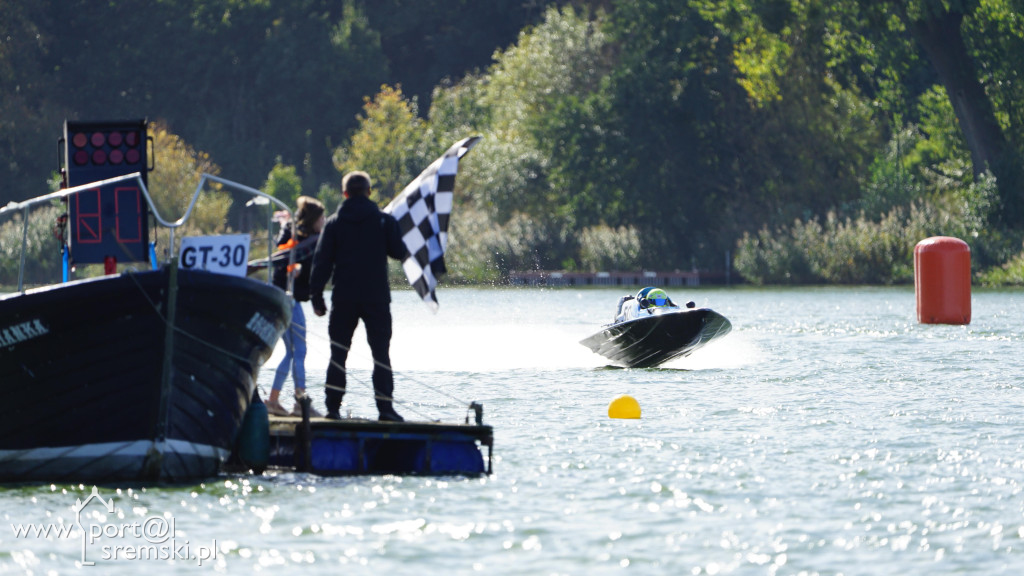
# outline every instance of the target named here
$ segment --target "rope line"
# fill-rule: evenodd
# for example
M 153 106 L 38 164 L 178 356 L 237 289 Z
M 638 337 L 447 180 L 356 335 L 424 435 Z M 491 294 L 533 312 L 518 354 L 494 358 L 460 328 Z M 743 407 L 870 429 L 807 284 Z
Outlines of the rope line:
M 374 400 L 390 401 L 426 419 L 434 419 L 414 407 L 409 403 L 377 394 L 372 384 L 372 373 L 370 383 L 356 376 L 344 366 L 334 360 L 331 353 L 329 363 L 346 374 L 346 379 L 351 379 L 372 391 L 372 396 Z M 175 325 L 171 328 L 177 333 L 243 363 L 250 363 L 249 359 L 236 354 L 212 343 Z M 471 404 L 435 386 L 428 384 L 408 375 L 403 373 L 402 378 L 427 389 L 437 394 L 448 398 L 461 405 L 468 407 Z M 133 271 L 127 271 L 123 273 L 130 278 L 163 324 L 167 325 L 167 320 L 156 303 L 141 285 Z M 317 337 L 333 346 L 337 346 L 351 353 L 351 347 L 334 341 L 327 336 L 316 333 Z M 391 371 L 393 376 L 397 373 L 389 366 L 370 357 L 374 365 Z M 307 345 L 309 341 L 304 335 L 309 331 L 304 326 L 300 337 Z M 325 381 L 325 388 L 348 392 L 335 386 L 330 386 Z M 293 320 L 287 330 L 300 325 Z M 435 407 L 444 408 L 443 404 Z M 359 358 L 365 359 L 364 355 Z
M 430 418 L 407 403 L 393 398 L 378 396 L 372 386 L 372 379 L 369 383 L 357 377 L 344 366 L 335 361 L 331 354 L 330 364 L 345 373 L 347 378 L 350 378 L 374 391 L 374 400 L 389 400 L 424 417 Z M 468 408 L 471 404 L 437 387 L 421 381 L 405 373 L 400 373 L 403 379 L 419 385 L 439 395 L 446 397 L 463 406 Z M 331 346 L 336 346 L 351 354 L 351 347 L 332 340 L 316 331 L 315 336 L 321 341 L 326 341 Z M 393 375 L 400 374 L 385 364 L 370 357 L 375 367 L 380 367 L 391 371 Z M 325 381 L 325 387 L 341 391 L 338 387 L 329 385 Z M 365 359 L 365 356 L 357 355 L 358 359 Z M 308 344 L 309 340 L 303 336 L 303 340 Z M 437 405 L 435 407 L 442 408 L 447 406 Z M 298 325 L 294 321 L 292 325 Z M 308 333 L 308 329 L 303 331 Z
M 187 337 L 203 345 L 211 348 L 227 356 L 246 364 L 250 364 L 250 359 L 239 355 L 214 344 L 187 331 L 176 325 L 171 328 L 177 333 Z M 161 311 L 156 303 L 150 298 L 148 294 L 138 281 L 133 272 L 125 272 L 125 274 L 131 278 L 152 308 L 162 323 L 166 325 L 168 321 Z

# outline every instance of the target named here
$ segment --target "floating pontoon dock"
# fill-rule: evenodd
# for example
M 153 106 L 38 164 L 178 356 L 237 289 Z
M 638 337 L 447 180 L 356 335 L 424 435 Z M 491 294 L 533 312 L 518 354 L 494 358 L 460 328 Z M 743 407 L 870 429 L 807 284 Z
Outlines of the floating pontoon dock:
M 269 416 L 269 467 L 279 469 L 289 469 L 325 475 L 411 474 L 424 475 L 456 475 L 477 476 L 491 473 L 491 454 L 493 447 L 493 429 L 489 425 L 428 422 L 387 422 L 355 418 L 336 420 L 331 419 Z M 487 450 L 486 464 L 481 452 L 485 446 Z

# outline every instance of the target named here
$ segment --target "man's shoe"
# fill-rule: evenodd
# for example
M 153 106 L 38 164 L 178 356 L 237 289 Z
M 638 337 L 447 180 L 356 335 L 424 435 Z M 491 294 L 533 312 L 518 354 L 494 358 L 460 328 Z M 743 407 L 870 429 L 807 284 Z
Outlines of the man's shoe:
M 273 415 L 280 416 L 288 416 L 289 412 L 276 400 L 267 400 L 265 404 L 269 413 Z
M 341 420 L 341 417 L 338 411 L 328 411 L 326 415 L 326 418 L 332 420 Z
M 399 415 L 394 409 L 387 409 L 379 411 L 379 421 L 398 422 L 404 422 L 404 418 Z

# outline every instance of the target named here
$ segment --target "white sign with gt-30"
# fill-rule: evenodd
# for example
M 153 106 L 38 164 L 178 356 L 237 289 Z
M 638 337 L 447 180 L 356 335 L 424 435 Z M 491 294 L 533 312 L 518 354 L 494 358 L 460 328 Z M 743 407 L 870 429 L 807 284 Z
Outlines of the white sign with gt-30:
M 248 234 L 187 237 L 182 239 L 179 257 L 179 266 L 186 269 L 201 270 L 242 277 L 246 277 L 250 238 Z

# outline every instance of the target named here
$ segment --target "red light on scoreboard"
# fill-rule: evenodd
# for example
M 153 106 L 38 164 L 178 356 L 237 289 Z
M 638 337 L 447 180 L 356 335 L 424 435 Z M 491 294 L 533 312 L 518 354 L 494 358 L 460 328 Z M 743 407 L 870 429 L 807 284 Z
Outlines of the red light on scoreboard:
M 102 166 L 107 164 L 116 165 L 136 165 L 142 160 L 143 155 L 140 149 L 141 140 L 137 131 L 130 130 L 126 131 L 115 130 L 110 132 L 96 131 L 90 133 L 78 132 L 71 136 L 71 143 L 74 150 L 71 154 L 71 161 L 78 166 Z

